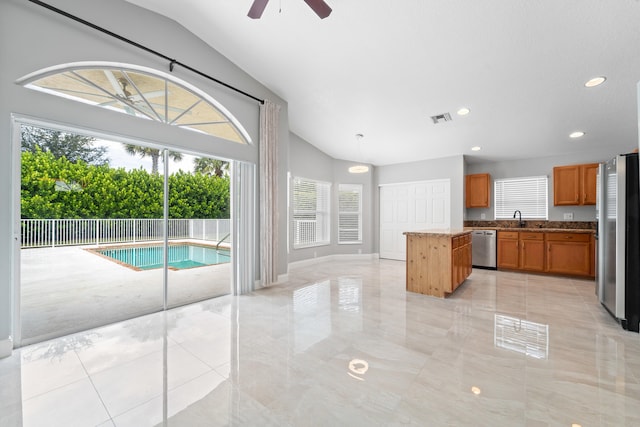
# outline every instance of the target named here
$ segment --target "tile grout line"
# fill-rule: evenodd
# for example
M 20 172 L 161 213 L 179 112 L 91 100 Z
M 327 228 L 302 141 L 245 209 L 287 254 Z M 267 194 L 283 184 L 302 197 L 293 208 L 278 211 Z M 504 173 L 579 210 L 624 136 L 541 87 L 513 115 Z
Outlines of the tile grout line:
M 113 425 L 115 425 L 113 418 L 102 397 L 94 384 L 92 376 L 90 375 L 83 362 L 76 350 L 74 349 L 74 353 L 78 359 L 85 373 L 101 403 L 102 404 L 104 409 Z

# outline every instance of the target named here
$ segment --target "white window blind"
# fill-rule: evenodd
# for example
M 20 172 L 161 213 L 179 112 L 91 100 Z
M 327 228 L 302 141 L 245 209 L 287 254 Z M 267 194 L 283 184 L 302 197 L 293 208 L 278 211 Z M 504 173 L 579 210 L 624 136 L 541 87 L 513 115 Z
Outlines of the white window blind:
M 353 244 L 362 243 L 362 185 L 352 184 L 339 184 L 338 193 L 338 208 L 339 212 L 338 217 L 338 244 Z
M 533 177 L 526 177 L 507 179 L 498 179 L 494 181 L 495 207 L 495 219 L 513 219 L 515 210 L 520 210 L 522 214 L 522 218 L 533 219 L 548 219 L 548 180 L 546 176 L 537 176 Z
M 329 228 L 330 210 L 330 183 L 310 180 L 303 178 L 295 177 L 293 180 L 293 215 L 292 219 L 293 235 L 293 244 L 294 248 L 324 245 L 329 244 L 330 238 Z

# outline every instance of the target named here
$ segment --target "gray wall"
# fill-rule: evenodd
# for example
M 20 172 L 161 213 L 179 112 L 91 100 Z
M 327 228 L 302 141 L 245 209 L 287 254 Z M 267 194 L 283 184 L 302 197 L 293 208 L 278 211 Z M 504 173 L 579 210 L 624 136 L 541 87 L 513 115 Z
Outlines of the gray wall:
M 451 228 L 462 228 L 464 219 L 464 185 L 465 165 L 463 155 L 450 157 L 399 164 L 376 167 L 374 175 L 375 188 L 374 212 L 374 251 L 379 253 L 379 192 L 377 187 L 381 185 L 441 179 L 449 179 L 451 187 Z
M 327 245 L 296 249 L 289 245 L 289 262 L 299 261 L 336 254 L 371 254 L 373 250 L 373 222 L 372 217 L 374 192 L 372 167 L 368 173 L 360 174 L 350 174 L 347 169 L 355 163 L 332 158 L 316 148 L 293 133 L 290 136 L 289 164 L 291 177 L 299 177 L 332 183 L 332 191 L 331 204 L 332 208 L 331 227 L 331 243 Z M 363 184 L 363 240 L 362 244 L 341 245 L 337 243 L 338 237 L 337 233 L 338 215 L 335 208 L 338 202 L 338 184 Z
M 573 221 L 595 221 L 595 206 L 553 206 L 553 167 L 560 166 L 578 164 L 603 162 L 619 153 L 613 152 L 607 158 L 600 158 L 587 154 L 580 154 L 567 156 L 549 157 L 496 162 L 470 163 L 466 165 L 466 174 L 487 173 L 491 174 L 491 208 L 473 208 L 465 209 L 466 213 L 465 220 L 482 220 L 481 214 L 485 214 L 485 220 L 494 220 L 494 205 L 493 180 L 498 179 L 544 175 L 548 177 L 549 215 L 549 221 L 563 221 L 564 213 L 573 213 Z
M 144 66 L 167 72 L 169 63 L 24 0 L 3 0 L 0 4 L 0 52 L 2 59 L 0 70 L 0 346 L 12 334 L 13 269 L 13 223 L 19 221 L 14 215 L 12 195 L 19 186 L 11 169 L 19 166 L 11 159 L 18 156 L 12 138 L 12 115 L 25 116 L 44 121 L 118 135 L 134 140 L 152 142 L 175 149 L 258 163 L 259 113 L 258 103 L 177 66 L 172 74 L 198 87 L 218 100 L 244 125 L 255 144 L 246 146 L 221 140 L 189 131 L 78 103 L 27 89 L 15 84 L 16 80 L 32 72 L 55 65 L 83 61 L 110 61 Z M 289 135 L 288 106 L 284 101 L 175 22 L 120 0 L 51 0 L 52 5 L 163 53 L 260 98 L 267 98 L 281 105 L 279 183 L 286 189 Z M 287 263 L 286 245 L 281 245 L 279 253 L 279 273 L 286 273 Z M 284 242 L 286 238 L 286 215 L 279 218 Z M 286 197 L 280 197 L 279 212 L 286 212 Z

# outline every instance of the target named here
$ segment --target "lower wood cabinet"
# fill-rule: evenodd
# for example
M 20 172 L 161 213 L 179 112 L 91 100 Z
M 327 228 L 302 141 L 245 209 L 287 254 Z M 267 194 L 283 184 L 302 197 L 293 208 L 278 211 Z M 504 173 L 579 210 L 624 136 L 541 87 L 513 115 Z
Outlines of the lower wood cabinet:
M 545 271 L 545 240 L 544 242 L 545 233 L 535 232 L 519 232 L 519 268 L 525 270 L 543 272 Z
M 519 245 L 518 240 L 518 232 L 506 231 L 498 231 L 497 236 L 497 268 L 518 269 L 519 267 L 519 253 L 518 249 Z
M 587 234 L 567 233 L 546 233 L 547 247 L 547 272 L 554 273 L 589 276 L 591 273 L 591 236 Z
M 499 269 L 506 269 L 594 277 L 595 273 L 595 242 L 592 233 L 527 231 L 498 231 L 497 248 L 497 265 Z

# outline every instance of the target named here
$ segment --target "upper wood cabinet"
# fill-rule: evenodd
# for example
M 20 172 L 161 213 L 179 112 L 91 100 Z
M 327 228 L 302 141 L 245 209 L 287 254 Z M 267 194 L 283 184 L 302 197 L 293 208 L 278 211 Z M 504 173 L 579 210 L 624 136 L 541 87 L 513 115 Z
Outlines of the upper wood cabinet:
M 588 164 L 582 165 L 581 172 L 582 185 L 583 197 L 583 205 L 596 205 L 596 188 L 598 169 L 599 163 L 594 163 L 592 164 Z
M 466 175 L 466 180 L 465 185 L 466 189 L 465 194 L 465 200 L 466 208 L 486 208 L 490 207 L 490 174 L 472 174 L 470 175 Z
M 554 206 L 573 205 L 595 205 L 596 201 L 596 179 L 598 168 L 598 163 L 586 164 L 554 167 Z

